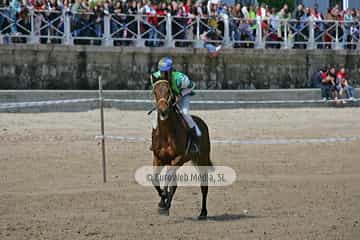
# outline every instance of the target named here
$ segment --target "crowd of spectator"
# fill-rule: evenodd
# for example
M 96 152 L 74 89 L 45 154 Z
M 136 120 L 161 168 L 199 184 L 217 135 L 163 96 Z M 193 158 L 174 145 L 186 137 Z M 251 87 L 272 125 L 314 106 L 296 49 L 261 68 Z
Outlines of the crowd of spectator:
M 322 97 L 324 101 L 330 100 L 334 100 L 337 102 L 346 103 L 345 99 L 352 101 L 355 99 L 355 89 L 351 85 L 345 67 L 341 66 L 338 70 L 335 66 L 327 66 L 314 73 L 312 77 L 312 87 L 316 88 L 320 88 L 321 90 Z
M 112 38 L 118 39 L 115 44 L 130 44 L 132 39 L 141 33 L 141 38 L 147 39 L 147 46 L 157 47 L 162 45 L 166 35 L 167 28 L 164 20 L 167 15 L 172 15 L 172 33 L 174 40 L 178 40 L 178 45 L 185 46 L 195 39 L 198 29 L 201 36 L 208 35 L 207 41 L 222 41 L 224 37 L 224 17 L 228 18 L 229 30 L 229 38 L 233 43 L 235 47 L 253 47 L 257 36 L 259 23 L 257 19 L 261 17 L 260 27 L 263 38 L 267 43 L 267 47 L 279 47 L 285 39 L 291 43 L 293 48 L 305 48 L 310 36 L 310 30 L 309 19 L 314 21 L 314 39 L 318 48 L 331 48 L 335 38 L 347 48 L 355 48 L 360 39 L 360 9 L 350 9 L 342 10 L 340 6 L 336 5 L 330 8 L 324 13 L 319 12 L 316 7 L 310 8 L 300 4 L 291 12 L 286 4 L 279 10 L 263 4 L 259 6 L 237 4 L 233 5 L 228 5 L 218 0 L 198 0 L 194 3 L 190 0 L 165 2 L 145 0 L 48 0 L 0 0 L 0 32 L 15 35 L 27 34 L 31 28 L 30 12 L 39 11 L 35 16 L 35 30 L 37 35 L 60 35 L 64 30 L 63 12 L 71 15 L 71 34 L 75 37 L 102 37 L 104 33 L 104 16 L 111 14 L 110 29 Z M 197 28 L 194 24 L 196 16 L 201 17 L 201 22 Z M 137 14 L 144 15 L 140 24 L 135 19 Z M 338 28 L 334 21 L 340 21 Z M 19 24 L 10 24 L 15 22 Z

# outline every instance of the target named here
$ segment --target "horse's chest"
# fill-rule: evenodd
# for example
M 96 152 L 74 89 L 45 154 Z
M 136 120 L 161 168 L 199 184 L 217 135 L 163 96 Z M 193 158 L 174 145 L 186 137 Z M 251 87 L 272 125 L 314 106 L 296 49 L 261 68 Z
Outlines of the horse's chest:
M 160 159 L 169 160 L 171 160 L 175 158 L 176 156 L 176 149 L 174 143 L 171 141 L 165 141 L 167 142 L 162 142 L 158 149 L 158 155 Z

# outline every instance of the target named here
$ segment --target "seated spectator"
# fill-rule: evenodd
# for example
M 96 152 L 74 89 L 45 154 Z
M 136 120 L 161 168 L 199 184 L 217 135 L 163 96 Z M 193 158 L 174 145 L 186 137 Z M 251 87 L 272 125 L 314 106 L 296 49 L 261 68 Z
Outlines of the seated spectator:
M 322 81 L 324 70 L 323 68 L 319 69 L 318 71 L 314 72 L 314 73 L 311 78 L 311 87 L 314 88 L 322 88 Z
M 336 68 L 333 66 L 329 69 L 326 80 L 330 86 L 331 94 L 332 99 L 336 100 L 337 102 L 338 98 L 339 89 L 336 83 Z
M 341 67 L 340 71 L 338 72 L 336 76 L 337 78 L 336 83 L 337 81 L 339 92 L 339 96 L 341 97 L 343 93 L 344 91 L 346 95 L 346 98 L 350 100 L 351 101 L 354 99 L 355 95 L 355 91 L 353 87 L 349 85 L 349 83 L 347 75 L 344 67 Z
M 335 79 L 331 79 L 333 78 L 329 77 L 329 73 L 327 68 L 324 68 L 321 75 L 321 91 L 322 97 L 324 101 L 332 99 L 331 98 L 331 93 L 332 81 L 335 81 Z

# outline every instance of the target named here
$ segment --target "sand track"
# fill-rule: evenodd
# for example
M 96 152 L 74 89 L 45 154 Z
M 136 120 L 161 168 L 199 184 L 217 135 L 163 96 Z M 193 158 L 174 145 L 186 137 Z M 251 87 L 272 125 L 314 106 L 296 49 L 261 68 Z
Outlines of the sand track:
M 230 166 L 236 170 L 239 179 L 231 186 L 210 188 L 208 208 L 209 220 L 201 222 L 194 220 L 200 209 L 200 189 L 195 187 L 178 188 L 169 217 L 159 216 L 156 209 L 158 198 L 153 189 L 136 184 L 133 175 L 137 167 L 151 164 L 151 154 L 147 149 L 148 143 L 108 142 L 107 149 L 109 182 L 103 185 L 101 176 L 100 147 L 93 137 L 99 133 L 99 111 L 78 113 L 10 114 L 0 114 L 0 239 L 172 239 L 360 239 L 360 142 L 288 145 L 213 145 L 211 156 L 215 164 Z M 342 109 L 272 109 L 209 111 L 196 111 L 209 125 L 211 138 L 222 139 L 247 139 L 316 138 L 360 136 L 360 108 Z M 150 133 L 150 124 L 145 112 L 106 110 L 106 133 L 113 135 L 124 135 L 147 137 Z

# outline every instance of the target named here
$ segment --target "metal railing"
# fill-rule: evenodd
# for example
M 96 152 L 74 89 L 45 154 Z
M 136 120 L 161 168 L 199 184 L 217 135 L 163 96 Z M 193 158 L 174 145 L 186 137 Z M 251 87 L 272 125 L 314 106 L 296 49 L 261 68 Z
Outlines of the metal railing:
M 24 43 L 33 44 L 48 43 L 69 45 L 78 44 L 94 44 L 106 46 L 129 45 L 140 47 L 187 47 L 204 48 L 204 42 L 200 36 L 206 32 L 216 33 L 217 39 L 206 41 L 221 44 L 226 48 L 237 47 L 264 48 L 282 48 L 287 49 L 294 48 L 313 49 L 320 48 L 343 49 L 360 49 L 360 21 L 343 21 L 315 20 L 311 18 L 300 21 L 289 19 L 281 19 L 273 18 L 263 19 L 259 17 L 255 19 L 242 19 L 230 17 L 226 15 L 205 18 L 197 16 L 190 16 L 186 17 L 165 15 L 159 16 L 150 15 L 110 14 L 100 14 L 82 12 L 74 13 L 67 11 L 39 11 L 31 9 L 24 14 L 15 13 L 9 8 L 0 8 L 0 44 Z

